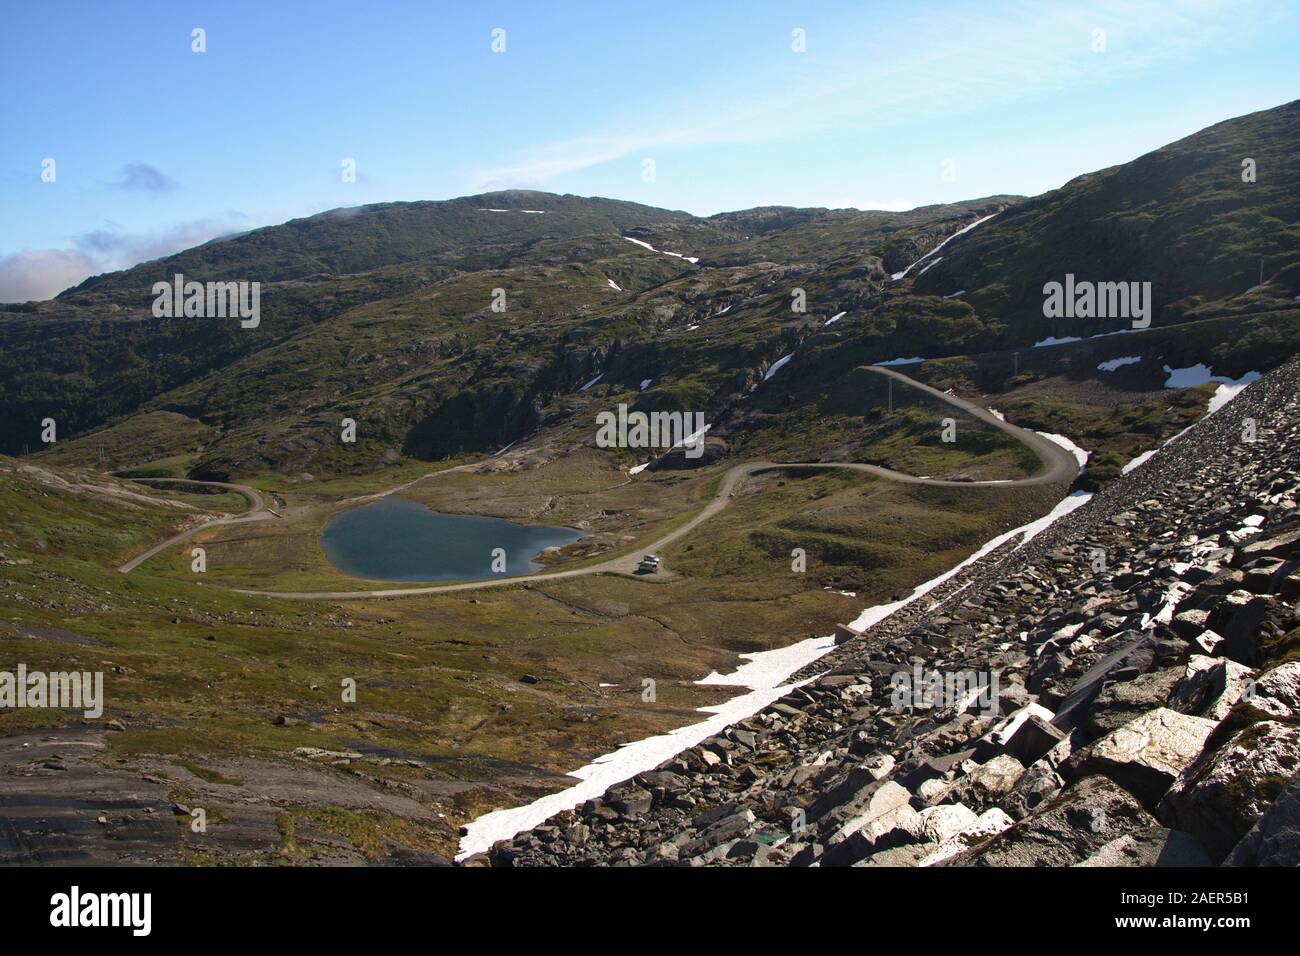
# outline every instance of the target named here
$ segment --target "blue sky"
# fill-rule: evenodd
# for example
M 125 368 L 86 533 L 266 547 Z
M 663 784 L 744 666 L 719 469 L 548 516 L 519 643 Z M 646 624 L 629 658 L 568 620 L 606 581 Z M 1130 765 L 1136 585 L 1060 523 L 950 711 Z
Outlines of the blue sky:
M 1069 3 L 770 2 L 766 0 L 456 3 L 449 0 L 130 2 L 8 0 L 0 44 L 0 302 L 47 297 L 91 274 L 130 265 L 221 235 L 341 206 L 381 201 L 448 198 L 512 186 L 626 199 L 703 214 L 767 204 L 901 208 L 1000 193 L 1037 194 L 1093 169 L 1123 162 L 1220 120 L 1284 103 L 1299 94 L 1300 5 L 1289 2 Z M 357 182 L 340 181 L 344 158 L 357 161 Z M 191 30 L 205 29 L 207 52 L 192 52 Z M 493 53 L 491 30 L 505 29 L 505 53 Z M 41 181 L 46 158 L 55 160 L 55 182 Z M 806 53 L 792 50 L 795 29 L 804 30 Z M 656 165 L 652 183 L 641 176 L 646 158 Z

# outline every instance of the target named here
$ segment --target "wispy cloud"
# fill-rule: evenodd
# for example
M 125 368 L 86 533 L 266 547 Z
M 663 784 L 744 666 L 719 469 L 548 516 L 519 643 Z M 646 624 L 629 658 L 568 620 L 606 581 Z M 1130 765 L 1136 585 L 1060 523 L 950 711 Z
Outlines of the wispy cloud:
M 818 135 L 887 129 L 904 122 L 968 114 L 1029 98 L 1117 82 L 1163 67 L 1231 34 L 1260 29 L 1260 19 L 1243 13 L 1244 0 L 1192 0 L 1164 5 L 1113 0 L 1084 7 L 1061 3 L 1024 2 L 992 13 L 965 10 L 921 11 L 909 17 L 877 22 L 864 29 L 869 52 L 843 44 L 840 37 L 810 36 L 810 47 L 820 43 L 826 52 L 795 79 L 773 70 L 760 90 L 752 82 L 715 88 L 686 107 L 674 96 L 659 116 L 644 116 L 634 129 L 601 132 L 539 144 L 499 164 L 471 170 L 467 181 L 473 190 L 541 185 L 570 173 L 666 148 L 747 145 L 780 141 L 809 141 Z M 1104 50 L 1093 49 L 1100 35 Z
M 145 234 L 124 232 L 111 225 L 76 236 L 68 247 L 23 250 L 0 257 L 0 302 L 18 302 L 47 299 L 93 275 L 130 267 L 139 263 L 172 254 L 218 237 L 236 232 L 246 227 L 248 218 L 241 213 L 231 211 L 221 216 L 183 222 L 157 232 Z
M 122 167 L 118 179 L 109 184 L 112 189 L 123 191 L 159 193 L 174 191 L 180 185 L 173 179 L 155 167 L 145 163 L 137 162 L 127 164 Z

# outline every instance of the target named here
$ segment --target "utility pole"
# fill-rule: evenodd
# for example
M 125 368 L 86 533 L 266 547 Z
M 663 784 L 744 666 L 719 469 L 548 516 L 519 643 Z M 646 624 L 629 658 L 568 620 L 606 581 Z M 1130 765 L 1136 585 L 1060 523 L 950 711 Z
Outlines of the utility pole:
M 1014 368 L 1013 375 L 1018 375 L 1018 352 L 1013 352 Z
M 892 415 L 893 407 L 893 397 L 892 378 L 887 378 L 888 390 L 888 410 Z

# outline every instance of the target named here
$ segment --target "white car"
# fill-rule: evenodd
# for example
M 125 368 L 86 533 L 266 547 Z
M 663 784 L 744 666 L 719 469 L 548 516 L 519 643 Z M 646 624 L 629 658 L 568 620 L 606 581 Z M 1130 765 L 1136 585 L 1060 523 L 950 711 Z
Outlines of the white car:
M 638 571 L 644 573 L 653 573 L 658 571 L 660 567 L 660 557 L 654 554 L 645 554 L 638 565 Z

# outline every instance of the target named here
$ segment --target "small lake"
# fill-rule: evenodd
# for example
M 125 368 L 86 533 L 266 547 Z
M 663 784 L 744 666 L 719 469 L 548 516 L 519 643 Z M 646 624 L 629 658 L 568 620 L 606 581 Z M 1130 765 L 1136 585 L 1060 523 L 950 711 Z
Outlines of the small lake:
M 368 579 L 403 582 L 439 582 L 510 577 L 534 572 L 543 567 L 533 559 L 546 547 L 561 547 L 584 536 L 582 532 L 565 527 L 518 524 L 496 518 L 438 513 L 419 503 L 390 495 L 367 505 L 335 515 L 328 520 L 319 539 L 328 561 L 345 574 Z M 505 573 L 492 571 L 494 548 L 506 551 Z

